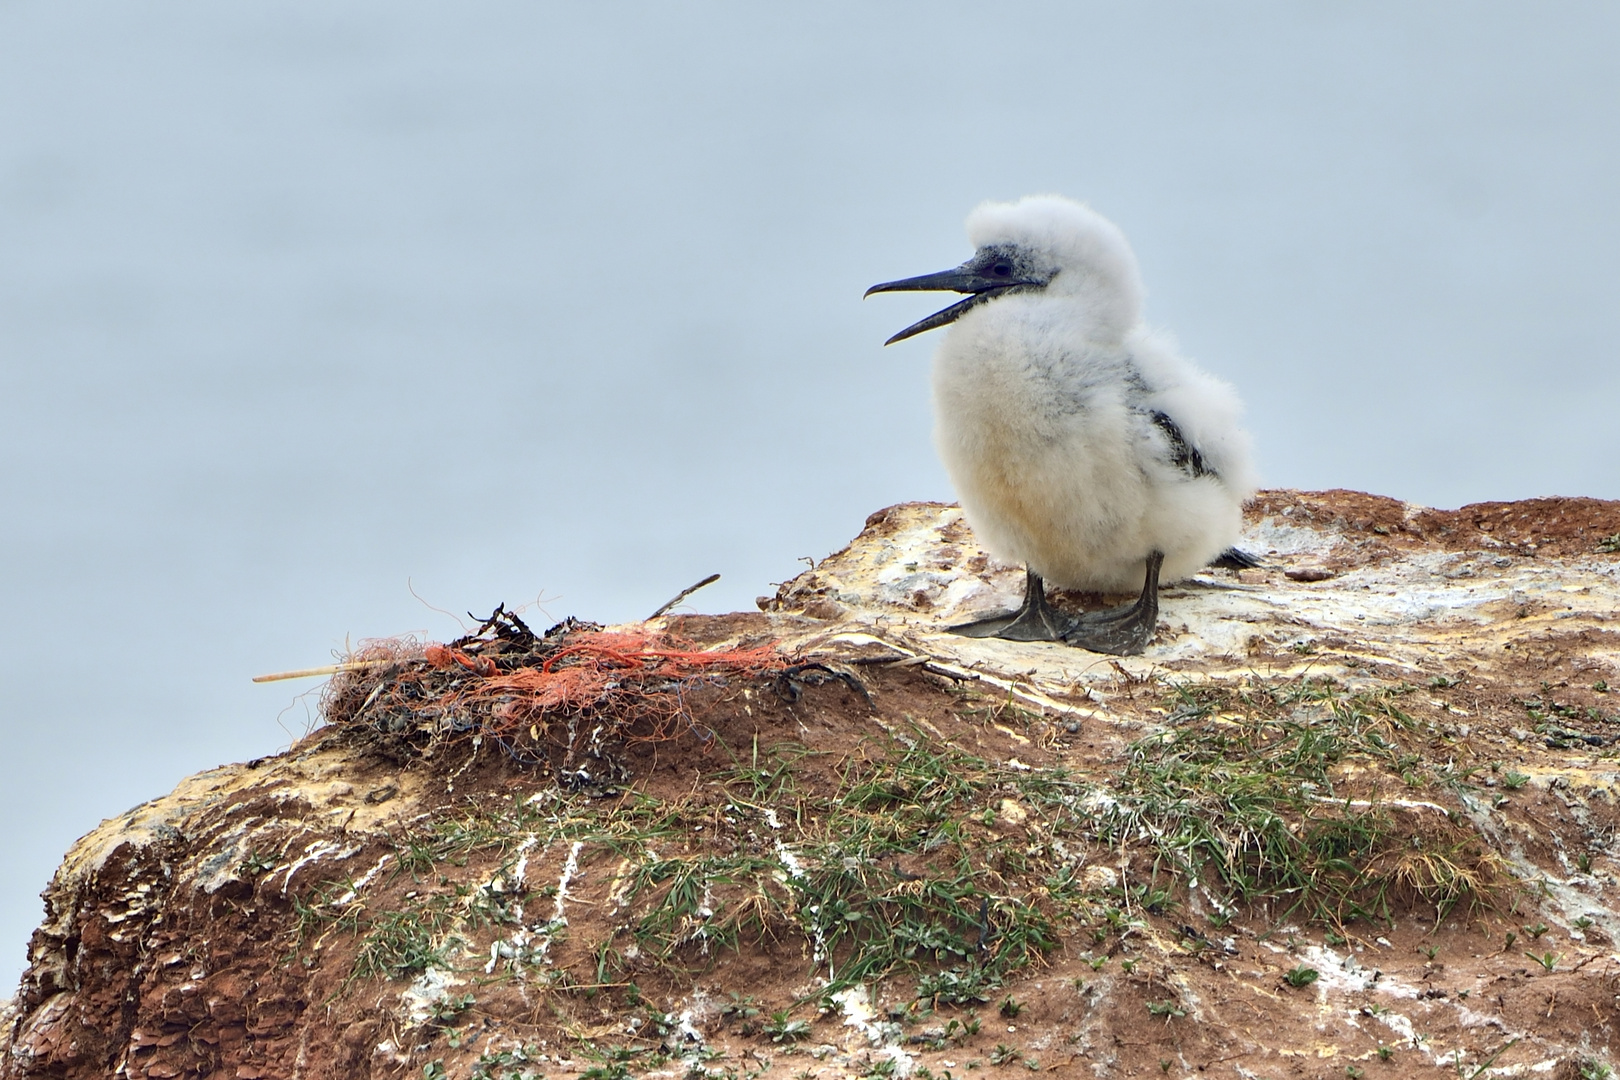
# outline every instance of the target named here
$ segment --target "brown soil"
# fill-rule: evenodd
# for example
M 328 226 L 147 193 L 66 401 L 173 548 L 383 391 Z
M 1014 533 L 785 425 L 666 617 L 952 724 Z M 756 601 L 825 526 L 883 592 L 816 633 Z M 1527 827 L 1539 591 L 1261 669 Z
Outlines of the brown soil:
M 1569 557 L 1603 553 L 1620 556 L 1620 502 L 1587 498 L 1541 498 L 1518 501 L 1469 504 L 1453 511 L 1414 507 L 1391 498 L 1344 490 L 1317 492 L 1279 490 L 1259 492 L 1249 508 L 1251 517 L 1271 515 L 1330 526 L 1373 543 L 1369 553 L 1428 545 L 1452 551 L 1486 550 L 1524 556 Z
M 501 942 L 514 938 L 510 912 L 465 922 L 455 984 L 433 1015 L 413 1023 L 400 999 L 418 972 L 364 970 L 364 950 L 386 918 L 440 896 L 460 911 L 513 867 L 519 836 L 489 836 L 458 848 L 444 840 L 461 823 L 516 820 L 531 806 L 611 824 L 653 804 L 670 810 L 664 856 L 769 855 L 782 832 L 738 801 L 737 769 L 791 758 L 796 796 L 770 807 L 784 820 L 846 790 L 851 776 L 922 743 L 1015 772 L 1063 769 L 1077 780 L 1107 785 L 1125 768 L 1144 724 L 1163 725 L 1173 707 L 1162 684 L 1120 674 L 1108 694 L 1118 726 L 1029 711 L 922 665 L 886 666 L 881 646 L 850 646 L 826 669 L 705 681 L 681 699 L 685 724 L 642 739 L 629 727 L 606 744 L 613 777 L 560 793 L 557 754 L 514 754 L 471 730 L 423 741 L 355 720 L 322 728 L 284 755 L 239 767 L 232 797 L 199 807 L 146 843 L 117 843 L 99 868 L 50 889 L 0 1077 L 452 1077 L 674 1075 L 884 1076 L 896 1066 L 823 998 L 813 943 L 778 911 L 744 923 L 731 941 L 693 931 L 664 958 L 629 954 L 625 852 L 602 842 L 571 850 L 566 841 L 535 849 L 510 891 L 536 924 L 565 882 L 569 922 L 545 959 L 548 982 L 497 961 Z M 1480 1075 L 1541 1065 L 1535 1075 L 1590 1076 L 1615 1045 L 1620 967 L 1601 928 L 1564 926 L 1544 913 L 1536 889 L 1503 873 L 1489 852 L 1510 841 L 1550 877 L 1571 880 L 1573 862 L 1597 898 L 1615 874 L 1616 797 L 1581 772 L 1613 761 L 1620 709 L 1590 646 L 1545 633 L 1486 671 L 1463 667 L 1417 689 L 1370 670 L 1400 691 L 1411 770 L 1465 775 L 1472 790 L 1500 797 L 1500 836 L 1474 836 L 1456 797 L 1438 784 L 1411 795 L 1439 806 L 1396 814 L 1407 846 L 1468 834 L 1485 884 L 1452 907 L 1403 894 L 1385 917 L 1316 917 L 1277 896 L 1220 921 L 1144 844 L 1084 844 L 1070 856 L 1127 890 L 1083 908 L 1065 908 L 1017 875 L 1008 853 L 1046 851 L 1041 815 L 1008 787 L 980 806 L 935 808 L 961 830 L 999 907 L 986 926 L 1021 904 L 1054 914 L 1052 946 L 1006 968 L 987 1000 L 958 1005 L 916 998 L 922 960 L 875 983 L 877 1016 L 916 1067 L 936 1077 L 1035 1071 L 1092 1076 L 1302 1077 Z M 1620 503 L 1546 499 L 1433 512 L 1354 492 L 1263 493 L 1254 509 L 1367 535 L 1369 560 L 1425 545 L 1548 558 L 1590 554 L 1620 530 Z M 741 614 L 670 619 L 669 631 L 698 646 L 753 647 L 778 636 L 771 616 Z M 1335 798 L 1400 798 L 1402 774 L 1361 764 L 1338 775 Z M 922 882 L 949 869 L 921 853 L 869 868 L 874 880 Z M 195 869 L 229 853 L 236 861 L 214 889 L 199 888 Z M 1130 883 L 1166 886 L 1163 898 L 1132 908 Z M 314 771 L 342 778 L 317 797 L 296 778 Z M 796 1039 L 767 1026 L 775 1012 L 809 1024 Z M 349 711 L 374 686 L 357 677 L 346 686 Z M 1279 686 L 1259 666 L 1243 694 Z M 1319 982 L 1293 987 L 1288 972 L 1317 967 Z M 664 1023 L 660 1017 L 685 1011 L 696 1036 Z M 1321 948 L 1352 958 L 1349 969 L 1328 969 Z M 1513 784 L 1513 769 L 1563 782 Z M 251 828 L 251 855 L 225 845 Z M 718 884 L 716 911 L 741 901 Z M 1394 1004 L 1411 1028 L 1388 1021 Z

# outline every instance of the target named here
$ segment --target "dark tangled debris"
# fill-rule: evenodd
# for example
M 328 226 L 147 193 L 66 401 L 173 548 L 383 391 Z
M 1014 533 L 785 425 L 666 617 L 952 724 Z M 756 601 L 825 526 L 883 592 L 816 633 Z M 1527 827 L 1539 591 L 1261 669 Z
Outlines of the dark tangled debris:
M 842 683 L 860 695 L 871 709 L 876 707 L 873 697 L 864 685 L 851 673 L 838 670 L 822 663 L 811 662 L 791 665 L 777 672 L 774 678 L 775 691 L 785 701 L 791 704 L 797 702 L 802 694 L 802 685 L 817 686 L 836 681 Z
M 475 755 L 489 741 L 518 763 L 551 770 L 566 789 L 609 792 L 625 777 L 616 752 L 626 743 L 667 741 L 684 735 L 709 740 L 699 718 L 704 709 L 724 695 L 733 680 L 766 678 L 783 699 L 796 700 L 800 685 L 840 680 L 871 700 L 857 679 L 817 663 L 793 663 L 773 646 L 706 650 L 649 629 L 607 630 L 598 624 L 569 618 L 538 634 L 502 604 L 472 633 L 442 646 L 380 641 L 360 651 L 354 659 L 373 662 L 370 666 L 341 673 L 329 686 L 322 703 L 325 720 L 390 762 L 431 757 L 447 744 L 466 744 Z

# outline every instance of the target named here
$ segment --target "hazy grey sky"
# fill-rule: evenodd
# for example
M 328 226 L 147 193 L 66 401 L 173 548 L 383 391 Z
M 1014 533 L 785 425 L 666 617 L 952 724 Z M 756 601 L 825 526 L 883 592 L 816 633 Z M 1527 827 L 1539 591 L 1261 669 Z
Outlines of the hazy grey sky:
M 306 727 L 298 686 L 250 684 L 251 674 L 324 662 L 347 638 L 460 629 L 441 613 L 544 599 L 545 613 L 616 621 L 642 615 L 708 571 L 726 578 L 694 599 L 699 610 L 735 609 L 855 534 L 867 512 L 900 500 L 951 496 L 929 444 L 928 336 L 884 350 L 883 338 L 931 309 L 929 296 L 860 303 L 867 284 L 952 266 L 968 255 L 960 221 L 977 201 L 1051 190 L 1086 199 L 1121 225 L 1139 252 L 1153 320 L 1243 393 L 1268 484 L 1355 487 L 1443 506 L 1552 493 L 1620 497 L 1615 340 L 1620 328 L 1620 7 L 1606 4 L 1051 4 L 651 5 L 387 2 L 240 4 L 0 0 L 0 678 L 0 825 L 0 982 L 16 978 L 46 879 L 73 838 L 200 768 L 275 751 Z

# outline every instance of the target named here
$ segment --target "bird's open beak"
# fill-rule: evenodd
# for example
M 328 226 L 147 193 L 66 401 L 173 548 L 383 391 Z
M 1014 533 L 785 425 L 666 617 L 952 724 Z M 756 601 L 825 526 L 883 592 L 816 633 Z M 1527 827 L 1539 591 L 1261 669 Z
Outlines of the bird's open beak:
M 971 263 L 951 270 L 878 284 L 868 289 L 864 296 L 882 292 L 919 291 L 952 291 L 971 295 L 893 335 L 884 344 L 889 345 L 954 322 L 974 307 L 1006 292 L 1037 283 L 988 276 L 975 269 Z

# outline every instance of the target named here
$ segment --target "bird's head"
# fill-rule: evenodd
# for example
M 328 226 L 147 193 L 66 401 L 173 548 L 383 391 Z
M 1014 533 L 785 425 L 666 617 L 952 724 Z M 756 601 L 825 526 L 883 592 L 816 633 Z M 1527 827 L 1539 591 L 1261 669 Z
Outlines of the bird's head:
M 1058 196 L 1031 196 L 1012 203 L 985 202 L 967 217 L 967 232 L 976 249 L 974 256 L 956 269 L 874 285 L 867 293 L 910 291 L 950 291 L 968 294 L 966 298 L 902 330 L 884 343 L 890 344 L 952 323 L 973 309 L 1004 295 L 1035 292 L 1074 300 L 1086 306 L 1087 315 L 1098 329 L 1122 336 L 1140 320 L 1142 292 L 1134 257 L 1120 229 L 1084 204 Z

